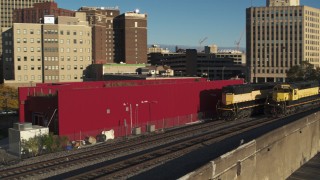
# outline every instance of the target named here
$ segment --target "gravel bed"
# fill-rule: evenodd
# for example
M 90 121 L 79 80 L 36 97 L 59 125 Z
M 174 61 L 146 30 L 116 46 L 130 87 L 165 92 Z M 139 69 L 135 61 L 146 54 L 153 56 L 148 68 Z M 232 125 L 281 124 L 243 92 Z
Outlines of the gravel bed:
M 0 166 L 0 170 L 8 169 L 10 168 L 22 166 L 40 162 L 57 158 L 64 157 L 81 152 L 89 152 L 91 148 L 89 148 L 95 146 L 93 145 L 89 146 L 84 146 L 83 148 L 71 150 L 69 151 L 64 151 L 53 153 L 43 155 L 35 157 L 24 159 L 22 160 L 18 163 L 13 165 L 5 166 Z M 136 150 L 131 150 L 131 151 L 124 154 L 119 154 L 111 156 L 106 155 L 106 156 L 93 161 L 84 162 L 81 164 L 79 164 L 65 168 L 52 172 L 46 172 L 45 174 L 41 174 L 33 176 L 26 179 L 42 179 L 47 178 L 78 169 L 88 166 L 92 165 L 106 161 L 129 154 L 135 153 L 140 151 L 143 149 L 134 149 Z M 123 142 L 124 140 L 123 138 L 120 138 L 107 142 L 106 143 L 114 144 L 115 143 Z M 147 148 L 151 148 L 165 144 L 169 142 L 164 142 L 166 143 L 161 143 L 151 146 Z M 133 136 L 129 138 L 138 138 L 142 136 L 140 136 Z M 175 139 L 171 141 L 175 141 L 178 139 Z M 1 150 L 0 152 L 0 158 L 1 156 Z M 100 144 L 101 143 L 97 143 L 96 145 Z M 149 134 L 145 134 L 143 135 L 147 135 Z

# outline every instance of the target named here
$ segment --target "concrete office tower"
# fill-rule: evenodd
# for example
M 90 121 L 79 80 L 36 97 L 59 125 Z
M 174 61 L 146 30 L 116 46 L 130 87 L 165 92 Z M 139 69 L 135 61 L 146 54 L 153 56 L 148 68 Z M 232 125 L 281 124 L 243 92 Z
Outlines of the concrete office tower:
M 14 23 L 12 28 L 8 28 L 3 34 L 4 52 L 4 83 L 13 86 L 21 86 L 32 83 L 75 82 L 80 82 L 83 78 L 83 72 L 85 71 L 86 67 L 92 64 L 91 59 L 91 27 L 87 24 L 85 13 L 76 12 L 76 17 L 58 16 L 57 20 L 52 16 L 44 16 L 44 24 L 18 23 Z
M 2 28 L 5 28 L 12 27 L 13 19 L 13 10 L 16 9 L 20 9 L 24 8 L 33 7 L 34 3 L 45 2 L 53 2 L 54 0 L 10 0 L 1 0 L 0 7 L 0 34 L 2 34 Z M 0 83 L 3 83 L 3 76 L 2 78 L 3 73 L 3 69 L 2 64 L 3 66 L 2 57 L 2 46 L 1 41 L 2 43 L 1 36 L 0 37 Z
M 316 67 L 320 67 L 320 9 L 304 6 L 275 6 L 271 7 L 251 7 L 246 10 L 246 35 L 247 64 L 250 68 L 251 82 L 263 82 L 286 81 L 286 72 L 293 66 L 301 64 L 302 61 L 307 61 Z
M 300 0 L 267 0 L 267 6 L 299 6 L 300 4 Z
M 115 41 L 119 38 L 115 32 L 114 25 L 114 18 L 118 16 L 121 13 L 117 7 L 82 7 L 77 11 L 81 12 L 85 12 L 87 20 L 92 28 L 92 48 L 93 52 L 92 56 L 94 64 L 100 64 L 113 63 L 115 60 L 115 48 L 117 47 Z

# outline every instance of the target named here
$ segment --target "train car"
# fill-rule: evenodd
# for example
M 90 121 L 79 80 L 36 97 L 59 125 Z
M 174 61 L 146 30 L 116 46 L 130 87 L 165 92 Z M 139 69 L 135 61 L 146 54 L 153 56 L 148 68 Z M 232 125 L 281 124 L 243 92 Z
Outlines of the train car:
M 319 82 L 315 81 L 310 81 L 308 82 L 283 83 L 282 83 L 275 86 L 272 93 L 272 96 L 266 100 L 265 108 L 265 114 L 270 116 L 277 117 L 284 116 L 298 111 L 305 108 L 310 107 L 310 105 L 319 104 L 320 100 L 319 89 Z
M 228 86 L 222 88 L 222 99 L 217 105 L 217 111 L 219 119 L 228 120 L 234 120 L 251 116 L 255 114 L 263 113 L 264 104 L 269 94 L 272 93 L 273 87 L 277 84 L 273 83 L 265 83 L 263 84 L 247 84 Z

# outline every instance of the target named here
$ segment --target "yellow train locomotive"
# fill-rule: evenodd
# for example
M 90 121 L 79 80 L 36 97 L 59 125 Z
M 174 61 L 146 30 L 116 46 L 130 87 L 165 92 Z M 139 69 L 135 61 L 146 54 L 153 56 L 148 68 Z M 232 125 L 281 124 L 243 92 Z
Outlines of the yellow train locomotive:
M 228 86 L 222 88 L 222 99 L 217 105 L 217 110 L 219 119 L 228 120 L 233 120 L 248 117 L 254 114 L 263 113 L 263 110 L 266 99 L 273 89 L 276 83 L 265 83 L 263 84 L 248 84 Z
M 266 115 L 277 117 L 286 115 L 290 114 L 313 104 L 317 104 L 320 102 L 319 87 L 319 82 L 315 81 L 310 81 L 308 82 L 283 83 L 282 83 L 275 86 L 272 93 L 272 96 L 267 99 L 264 110 Z

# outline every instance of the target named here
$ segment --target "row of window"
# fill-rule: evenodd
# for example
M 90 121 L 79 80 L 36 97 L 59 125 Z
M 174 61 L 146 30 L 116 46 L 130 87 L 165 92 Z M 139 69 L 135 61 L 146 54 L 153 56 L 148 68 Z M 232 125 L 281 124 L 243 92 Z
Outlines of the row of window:
M 21 49 L 23 49 L 23 52 L 28 52 L 28 48 L 26 47 L 20 48 L 22 47 L 17 47 L 17 52 L 21 52 Z M 33 47 L 31 47 L 30 50 L 30 52 L 35 52 L 35 48 Z M 39 47 L 37 47 L 36 50 L 36 52 L 41 52 L 41 48 Z
M 34 38 L 30 38 L 30 43 L 34 43 L 35 42 Z M 21 39 L 19 38 L 18 37 L 16 41 L 18 42 L 16 43 L 21 43 Z M 27 43 L 27 39 L 25 38 L 23 38 L 22 42 L 25 43 Z M 41 43 L 41 39 L 39 38 L 37 38 L 37 43 Z
M 44 70 L 59 70 L 59 66 L 44 66 Z M 37 67 L 37 69 L 35 69 L 35 65 L 30 65 L 30 70 L 41 70 L 41 67 L 43 66 L 39 65 Z M 79 69 L 78 68 L 78 66 L 80 70 L 83 70 L 84 68 L 84 66 L 82 65 L 74 65 L 73 68 L 75 70 Z M 23 70 L 28 70 L 28 65 L 23 65 Z M 66 70 L 71 70 L 71 65 L 67 65 L 66 68 Z M 22 70 L 22 66 L 20 65 L 18 65 L 17 68 L 17 70 Z M 61 70 L 65 70 L 65 66 L 63 65 L 61 65 L 60 68 Z
M 72 76 L 70 75 L 62 75 L 60 76 L 60 80 L 65 80 L 65 79 L 69 80 L 73 77 L 74 80 L 80 79 L 84 79 L 83 78 L 81 75 L 79 79 L 78 76 L 78 74 L 77 76 L 76 74 Z M 23 75 L 25 76 L 19 75 L 18 76 L 18 81 L 22 81 L 22 76 L 24 81 L 28 81 L 30 77 L 30 81 L 31 80 L 35 80 L 36 75 L 32 75 L 29 77 L 28 75 Z M 45 76 L 45 80 L 59 80 L 59 76 Z M 37 75 L 37 80 L 41 81 L 42 80 L 42 76 L 41 75 Z
M 45 70 L 59 70 L 59 66 L 45 66 Z M 84 66 L 83 65 L 79 65 L 79 66 L 78 65 L 74 65 L 73 68 L 75 70 L 79 69 L 77 68 L 79 67 L 80 70 L 83 70 Z M 71 65 L 67 65 L 66 68 L 66 70 L 71 70 Z M 60 65 L 60 69 L 63 70 L 65 70 L 65 66 L 64 65 Z
M 59 76 L 45 76 L 45 80 L 59 80 Z M 64 79 L 69 80 L 71 80 L 72 76 L 70 75 L 68 75 L 64 76 L 66 75 L 61 75 L 60 78 L 60 80 L 66 80 Z M 80 79 L 84 79 L 83 78 L 81 75 L 79 79 L 77 74 L 74 74 L 73 77 L 74 80 Z

